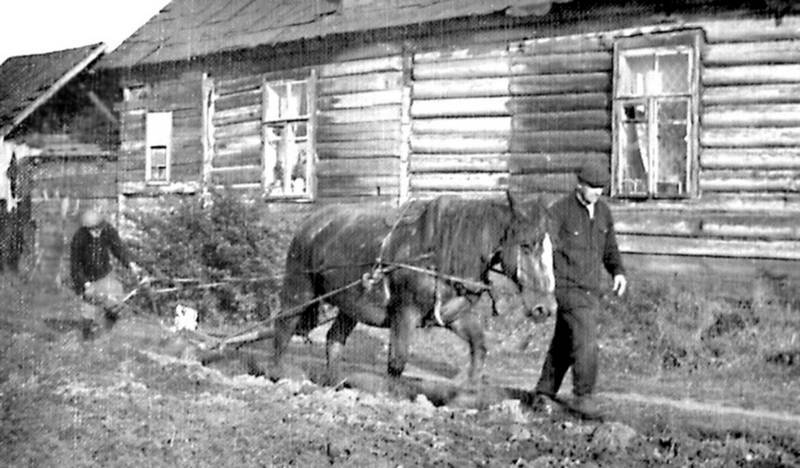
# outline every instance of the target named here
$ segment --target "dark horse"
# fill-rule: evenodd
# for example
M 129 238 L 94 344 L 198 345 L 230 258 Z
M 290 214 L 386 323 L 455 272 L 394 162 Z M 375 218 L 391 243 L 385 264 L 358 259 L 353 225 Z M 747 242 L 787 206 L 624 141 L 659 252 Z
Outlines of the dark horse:
M 485 290 L 489 272 L 495 267 L 518 286 L 526 314 L 546 316 L 554 312 L 552 248 L 547 230 L 546 209 L 536 200 L 517 202 L 510 193 L 506 198 L 470 199 L 443 197 L 428 201 L 411 202 L 398 209 L 378 208 L 329 207 L 312 214 L 296 233 L 289 247 L 281 299 L 284 310 L 300 308 L 325 294 L 325 302 L 338 307 L 338 313 L 327 334 L 326 350 L 329 376 L 335 375 L 336 364 L 346 340 L 358 322 L 390 329 L 388 371 L 393 377 L 401 374 L 407 361 L 410 334 L 415 327 L 430 325 L 444 326 L 466 341 L 470 349 L 469 382 L 473 382 L 482 372 L 486 351 L 482 320 L 471 308 Z M 270 374 L 278 379 L 283 373 L 281 361 L 291 336 L 296 332 L 307 332 L 317 324 L 319 302 L 314 302 L 297 314 L 280 318 L 275 322 L 274 351 Z

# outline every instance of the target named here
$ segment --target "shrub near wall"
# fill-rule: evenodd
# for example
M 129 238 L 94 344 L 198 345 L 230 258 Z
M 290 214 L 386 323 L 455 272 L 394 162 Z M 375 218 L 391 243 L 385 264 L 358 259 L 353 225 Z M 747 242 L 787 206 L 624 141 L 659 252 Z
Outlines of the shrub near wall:
M 134 229 L 130 245 L 137 261 L 157 279 L 151 288 L 163 314 L 171 314 L 178 303 L 199 309 L 202 320 L 242 321 L 267 318 L 277 303 L 274 299 L 280 287 L 286 249 L 294 230 L 294 223 L 275 222 L 261 215 L 255 204 L 229 192 L 220 191 L 211 194 L 210 202 L 204 207 L 196 198 L 181 200 L 162 210 L 138 211 L 132 218 Z M 177 292 L 163 293 L 157 292 L 171 286 L 179 288 Z

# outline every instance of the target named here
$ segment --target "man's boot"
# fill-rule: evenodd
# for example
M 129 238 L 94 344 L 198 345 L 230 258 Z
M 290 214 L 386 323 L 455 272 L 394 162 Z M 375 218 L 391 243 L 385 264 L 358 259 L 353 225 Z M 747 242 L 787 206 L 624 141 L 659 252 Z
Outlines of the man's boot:
M 596 420 L 601 419 L 602 414 L 598 405 L 596 397 L 590 394 L 584 395 L 576 395 L 569 401 L 568 406 L 569 410 L 582 418 L 590 420 Z

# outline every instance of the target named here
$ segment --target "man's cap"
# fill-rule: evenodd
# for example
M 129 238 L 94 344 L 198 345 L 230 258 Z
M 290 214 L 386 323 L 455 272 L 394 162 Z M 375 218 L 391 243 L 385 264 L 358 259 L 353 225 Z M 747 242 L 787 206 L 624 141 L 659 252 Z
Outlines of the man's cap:
M 93 209 L 88 209 L 82 213 L 81 218 L 81 225 L 86 228 L 93 228 L 98 226 L 102 223 L 103 219 L 102 215 L 97 211 Z
M 597 161 L 591 161 L 583 164 L 577 174 L 579 182 L 592 187 L 599 188 L 607 186 L 610 181 L 610 172 L 607 165 Z

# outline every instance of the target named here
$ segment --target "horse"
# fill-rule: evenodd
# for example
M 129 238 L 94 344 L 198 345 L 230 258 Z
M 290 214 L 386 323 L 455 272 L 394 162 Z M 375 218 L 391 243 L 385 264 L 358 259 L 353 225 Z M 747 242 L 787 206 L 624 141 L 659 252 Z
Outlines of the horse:
M 487 284 L 490 271 L 496 271 L 511 279 L 518 289 L 525 314 L 540 318 L 555 313 L 554 281 L 547 211 L 538 200 L 519 201 L 509 192 L 504 198 L 473 199 L 445 196 L 427 201 L 411 201 L 398 208 L 329 206 L 310 215 L 295 234 L 289 246 L 280 298 L 283 310 L 301 310 L 298 314 L 278 315 L 274 323 L 273 352 L 268 374 L 275 381 L 283 376 L 282 358 L 293 334 L 306 334 L 318 324 L 321 299 L 339 310 L 325 337 L 328 379 L 336 379 L 337 367 L 345 342 L 358 323 L 390 329 L 388 367 L 389 377 L 400 377 L 408 360 L 410 336 L 414 328 L 431 325 L 445 327 L 467 342 L 471 354 L 466 383 L 475 384 L 481 376 L 487 351 L 481 317 L 473 308 L 484 291 L 491 291 Z

